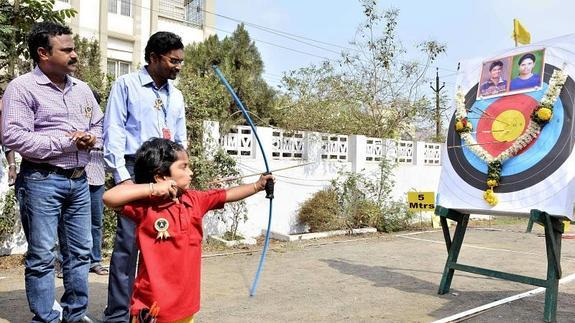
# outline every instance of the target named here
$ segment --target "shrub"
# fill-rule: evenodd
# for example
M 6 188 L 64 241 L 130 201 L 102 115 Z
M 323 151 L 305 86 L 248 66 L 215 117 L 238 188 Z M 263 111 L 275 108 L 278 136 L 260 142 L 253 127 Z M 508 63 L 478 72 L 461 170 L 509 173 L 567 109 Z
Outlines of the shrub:
M 298 214 L 298 223 L 309 226 L 309 231 L 312 232 L 327 231 L 342 228 L 343 224 L 339 215 L 340 213 L 340 207 L 338 201 L 338 196 L 335 190 L 331 189 L 324 189 L 324 190 L 317 192 L 308 200 L 303 203 L 300 208 Z
M 361 228 L 371 226 L 381 217 L 381 210 L 375 202 L 365 199 L 356 202 L 353 208 L 350 209 L 347 215 L 347 222 L 349 227 L 354 228 Z
M 392 201 L 384 206 L 378 218 L 374 220 L 374 225 L 378 231 L 387 232 L 392 232 L 404 230 L 408 228 L 413 219 L 415 215 L 414 213 L 408 210 L 406 203 L 399 201 Z
M 370 226 L 375 227 L 378 231 L 389 232 L 404 230 L 408 228 L 414 217 L 413 213 L 408 211 L 407 206 L 405 202 L 393 199 L 392 194 L 394 183 L 392 173 L 395 163 L 384 159 L 379 165 L 378 171 L 368 175 L 354 172 L 340 171 L 337 178 L 332 181 L 330 188 L 314 194 L 312 198 L 304 203 L 299 211 L 298 218 L 300 224 L 308 225 L 311 232 L 344 228 L 352 229 Z
M 106 253 L 112 250 L 114 245 L 114 241 L 116 233 L 117 221 L 117 217 L 120 216 L 117 212 L 105 206 L 104 211 L 103 219 L 102 240 L 102 251 Z
M 0 241 L 3 241 L 11 236 L 15 232 L 17 220 L 19 214 L 17 214 L 15 192 L 14 188 L 10 188 L 6 193 L 4 197 L 0 202 L 0 205 L 3 205 L 0 218 Z

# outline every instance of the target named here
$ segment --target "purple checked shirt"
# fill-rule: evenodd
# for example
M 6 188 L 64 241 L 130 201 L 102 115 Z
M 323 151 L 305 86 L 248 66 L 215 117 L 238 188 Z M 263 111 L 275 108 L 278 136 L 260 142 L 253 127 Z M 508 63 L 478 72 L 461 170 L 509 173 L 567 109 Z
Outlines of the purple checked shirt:
M 74 131 L 86 131 L 97 137 L 96 147 L 101 147 L 103 115 L 88 85 L 81 81 L 72 77 L 67 77 L 67 82 L 63 91 L 52 83 L 37 66 L 33 71 L 19 77 L 10 82 L 2 98 L 3 106 L 3 143 L 7 147 L 18 152 L 24 159 L 37 163 L 46 163 L 66 169 L 85 166 L 90 159 L 90 153 L 85 150 L 78 150 L 75 143 L 67 135 Z

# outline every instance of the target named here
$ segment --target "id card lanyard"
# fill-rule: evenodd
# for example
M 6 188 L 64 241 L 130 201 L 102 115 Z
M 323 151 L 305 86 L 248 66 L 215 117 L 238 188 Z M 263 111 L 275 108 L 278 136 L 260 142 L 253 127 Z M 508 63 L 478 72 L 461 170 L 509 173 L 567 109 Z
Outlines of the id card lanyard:
M 152 83 L 152 89 L 155 95 L 156 95 L 156 99 L 154 107 L 158 110 L 162 109 L 164 117 L 164 126 L 162 129 L 162 138 L 166 139 L 171 140 L 171 133 L 168 127 L 167 122 L 167 113 L 169 106 L 169 101 L 170 103 L 169 96 L 169 91 L 168 84 L 166 84 L 167 94 L 167 104 L 164 104 L 164 103 L 160 96 L 158 91 Z

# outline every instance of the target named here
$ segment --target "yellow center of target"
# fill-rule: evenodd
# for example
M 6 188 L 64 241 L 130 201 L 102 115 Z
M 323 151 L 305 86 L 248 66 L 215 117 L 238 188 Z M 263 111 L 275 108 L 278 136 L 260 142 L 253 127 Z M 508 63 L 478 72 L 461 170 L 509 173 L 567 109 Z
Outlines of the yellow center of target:
M 497 116 L 493 122 L 491 131 L 494 139 L 500 142 L 509 142 L 513 141 L 517 138 L 522 134 L 525 127 L 525 123 L 526 121 L 523 114 L 519 111 L 515 110 L 506 110 Z

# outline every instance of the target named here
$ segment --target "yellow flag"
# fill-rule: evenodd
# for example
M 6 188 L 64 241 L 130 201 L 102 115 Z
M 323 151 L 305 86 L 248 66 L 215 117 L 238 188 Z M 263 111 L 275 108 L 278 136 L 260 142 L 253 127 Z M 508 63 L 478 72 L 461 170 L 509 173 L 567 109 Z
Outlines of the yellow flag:
M 527 44 L 529 44 L 531 40 L 531 35 L 519 21 L 518 19 L 514 19 L 514 26 L 513 37 L 516 43 Z

